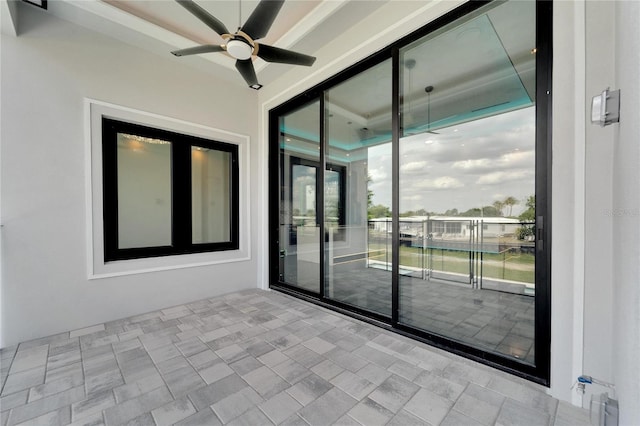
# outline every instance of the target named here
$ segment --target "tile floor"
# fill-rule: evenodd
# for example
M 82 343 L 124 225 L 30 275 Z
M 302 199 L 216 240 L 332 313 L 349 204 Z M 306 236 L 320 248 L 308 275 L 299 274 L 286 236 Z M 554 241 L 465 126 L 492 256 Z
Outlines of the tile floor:
M 588 413 L 547 396 L 540 386 L 274 291 L 248 290 L 97 325 L 23 343 L 1 350 L 2 391 L 0 395 L 1 425 L 232 425 L 468 425 L 588 425 Z
M 428 280 L 402 275 L 400 279 L 400 321 L 404 324 L 462 342 L 484 350 L 504 354 L 533 364 L 535 360 L 534 345 L 534 300 L 531 296 L 484 289 L 473 289 L 470 285 L 435 279 Z M 329 275 L 329 298 L 386 316 L 391 317 L 391 272 L 366 266 L 363 262 L 351 262 L 347 264 L 333 266 Z M 299 262 L 296 272 L 311 275 L 310 270 L 319 273 L 318 265 Z M 319 286 L 317 279 L 313 287 L 305 284 L 299 286 L 311 291 L 318 291 Z M 290 277 L 292 284 L 296 277 Z

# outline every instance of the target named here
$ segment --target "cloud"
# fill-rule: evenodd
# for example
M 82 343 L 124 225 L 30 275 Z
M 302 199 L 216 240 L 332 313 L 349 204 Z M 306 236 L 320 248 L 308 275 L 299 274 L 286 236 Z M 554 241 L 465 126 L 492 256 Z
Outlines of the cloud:
M 408 173 L 423 172 L 425 169 L 428 163 L 427 161 L 413 161 L 411 162 L 405 163 L 400 166 L 400 169 L 401 173 Z
M 454 162 L 451 166 L 453 169 L 462 170 L 467 172 L 472 171 L 482 171 L 491 169 L 493 161 L 487 158 L 482 158 L 480 159 L 470 159 L 459 161 Z
M 501 184 L 518 180 L 529 179 L 533 176 L 533 171 L 529 170 L 516 170 L 512 171 L 498 171 L 487 174 L 482 176 L 478 179 L 477 183 L 481 185 L 490 185 Z
M 531 108 L 526 108 L 521 110 L 456 125 L 443 129 L 438 129 L 439 135 L 419 134 L 402 138 L 400 143 L 401 153 L 417 162 L 427 154 L 430 161 L 445 164 L 463 162 L 469 159 L 501 159 L 511 153 L 532 151 L 535 145 L 535 110 Z
M 533 168 L 535 164 L 535 154 L 534 150 L 522 151 L 517 150 L 503 154 L 497 159 L 486 158 L 470 159 L 455 162 L 450 166 L 455 170 L 459 170 L 468 174 L 476 174 L 491 170 L 504 170 L 522 168 Z
M 384 168 L 380 167 L 376 168 L 367 170 L 372 183 L 379 183 L 384 181 L 388 179 L 390 179 L 387 172 Z
M 424 200 L 422 194 L 417 194 L 415 195 L 411 195 L 403 196 L 401 197 L 401 201 L 415 202 Z
M 423 208 L 429 211 L 442 212 L 454 208 L 464 211 L 470 208 L 489 205 L 508 196 L 521 200 L 535 193 L 535 108 L 529 108 L 438 130 L 439 134 L 419 134 L 402 137 L 400 141 L 400 212 Z M 368 166 L 385 179 L 374 178 L 369 187 L 374 189 L 374 204 L 391 205 L 391 169 L 390 150 L 387 145 L 369 149 Z M 523 203 L 513 208 L 513 214 L 517 215 Z
M 454 189 L 464 187 L 464 183 L 454 177 L 448 176 L 444 176 L 433 179 L 426 179 L 416 183 L 415 187 L 420 189 L 427 190 L 437 190 Z

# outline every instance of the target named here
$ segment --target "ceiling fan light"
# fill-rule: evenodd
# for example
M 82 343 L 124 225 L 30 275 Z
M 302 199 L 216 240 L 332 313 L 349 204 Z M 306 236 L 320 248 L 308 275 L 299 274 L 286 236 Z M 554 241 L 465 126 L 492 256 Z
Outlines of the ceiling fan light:
M 229 54 L 236 59 L 241 60 L 246 60 L 250 58 L 253 52 L 253 48 L 247 43 L 243 41 L 235 39 L 237 40 L 231 40 L 226 44 L 226 49 Z

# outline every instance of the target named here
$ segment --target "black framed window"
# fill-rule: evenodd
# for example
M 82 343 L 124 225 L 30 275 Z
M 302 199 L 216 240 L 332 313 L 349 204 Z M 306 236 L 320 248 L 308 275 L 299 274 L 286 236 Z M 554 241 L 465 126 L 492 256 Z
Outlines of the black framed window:
M 109 261 L 239 249 L 239 174 L 237 145 L 202 138 L 103 117 L 102 122 L 104 248 L 105 261 Z

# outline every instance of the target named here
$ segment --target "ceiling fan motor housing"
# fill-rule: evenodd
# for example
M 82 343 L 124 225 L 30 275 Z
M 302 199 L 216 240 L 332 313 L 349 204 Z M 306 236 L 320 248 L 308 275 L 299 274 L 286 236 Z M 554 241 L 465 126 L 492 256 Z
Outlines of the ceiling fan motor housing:
M 236 37 L 229 41 L 226 45 L 226 49 L 229 54 L 236 59 L 241 60 L 246 60 L 250 58 L 253 52 L 253 47 L 247 41 L 240 37 Z

